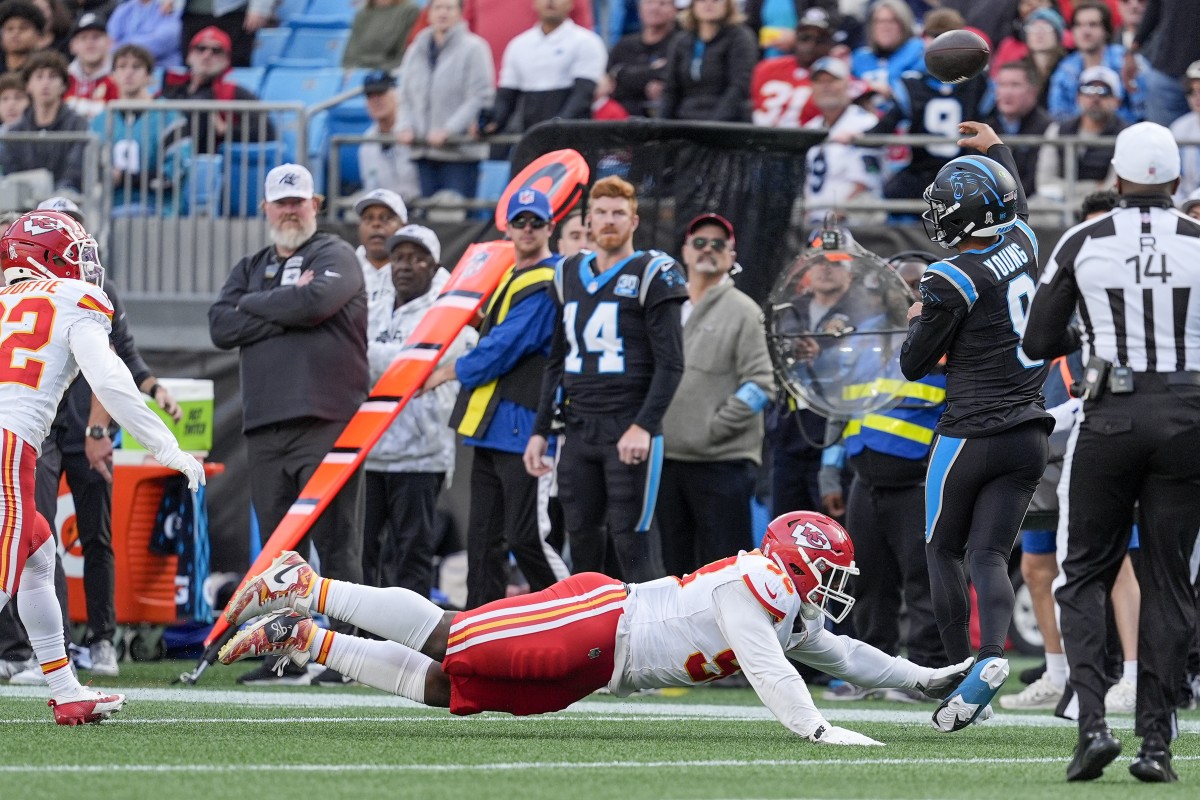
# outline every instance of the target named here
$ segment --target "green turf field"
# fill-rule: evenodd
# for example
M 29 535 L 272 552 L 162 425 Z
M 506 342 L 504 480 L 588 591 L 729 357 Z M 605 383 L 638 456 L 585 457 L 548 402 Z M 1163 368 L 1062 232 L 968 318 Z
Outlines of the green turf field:
M 170 687 L 170 680 L 192 662 L 163 662 L 155 664 L 122 664 L 122 678 L 95 684 L 118 686 L 132 697 L 123 712 L 107 723 L 65 730 L 52 725 L 42 689 L 0 686 L 0 800 L 39 797 L 274 800 L 278 798 L 498 798 L 564 800 L 703 798 L 1055 798 L 1200 797 L 1200 712 L 1180 715 L 1185 734 L 1175 745 L 1180 784 L 1153 787 L 1138 783 L 1125 770 L 1136 749 L 1129 716 L 1111 719 L 1127 751 L 1096 783 L 1067 785 L 1062 777 L 1076 732 L 1045 712 L 1011 713 L 953 735 L 936 733 L 927 722 L 933 707 L 872 702 L 830 703 L 813 690 L 818 704 L 831 720 L 887 743 L 885 748 L 825 748 L 798 739 L 772 720 L 749 689 L 698 688 L 677 694 L 620 700 L 598 695 L 558 715 L 519 719 L 497 714 L 460 719 L 360 687 L 243 689 L 232 681 L 244 668 L 212 667 L 197 687 Z M 1014 677 L 1006 691 L 1021 688 Z

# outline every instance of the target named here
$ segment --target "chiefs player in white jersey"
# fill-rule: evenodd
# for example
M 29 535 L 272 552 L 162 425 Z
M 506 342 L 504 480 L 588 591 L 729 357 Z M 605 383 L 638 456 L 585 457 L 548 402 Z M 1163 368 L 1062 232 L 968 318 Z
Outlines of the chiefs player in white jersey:
M 54 589 L 54 542 L 46 519 L 36 512 L 34 501 L 34 466 L 65 390 L 80 369 L 105 409 L 165 466 L 184 472 L 193 491 L 204 482 L 203 466 L 179 448 L 169 430 L 143 402 L 129 370 L 108 345 L 113 310 L 101 287 L 103 274 L 94 240 L 77 221 L 59 211 L 34 211 L 21 216 L 0 236 L 0 263 L 6 283 L 0 294 L 0 608 L 16 595 L 17 609 L 51 691 L 50 705 L 57 723 L 68 725 L 100 721 L 122 708 L 124 696 L 82 687 L 69 667 L 62 630 L 61 613 Z
M 855 601 L 844 590 L 846 578 L 855 574 L 852 540 L 834 520 L 814 512 L 791 512 L 771 522 L 761 548 L 709 564 L 690 575 L 628 585 L 596 573 L 579 573 L 539 593 L 497 601 L 467 612 L 446 612 L 406 589 L 368 587 L 320 578 L 298 554 L 286 551 L 262 573 L 247 580 L 225 613 L 232 625 L 267 614 L 232 638 L 219 655 L 223 663 L 264 655 L 303 664 L 312 659 L 368 685 L 459 714 L 498 710 L 521 715 L 558 711 L 605 685 L 618 697 L 641 689 L 702 684 L 742 671 L 763 702 L 789 730 L 814 742 L 849 745 L 881 744 L 863 735 L 828 724 L 789 658 L 866 688 L 907 687 L 944 695 L 967 673 L 972 661 L 938 669 L 920 666 L 824 629 L 824 616 L 842 621 Z M 308 616 L 317 612 L 346 621 L 389 640 L 375 641 L 319 629 Z

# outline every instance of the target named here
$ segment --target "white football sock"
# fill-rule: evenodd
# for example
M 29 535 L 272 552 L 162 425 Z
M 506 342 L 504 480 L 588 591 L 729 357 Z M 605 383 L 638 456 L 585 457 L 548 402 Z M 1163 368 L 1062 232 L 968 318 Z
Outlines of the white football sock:
M 1066 656 L 1062 653 L 1050 653 L 1045 653 L 1047 666 L 1046 671 L 1052 684 L 1058 687 L 1065 687 L 1068 676 L 1068 665 Z
M 22 571 L 20 590 L 17 595 L 17 612 L 26 629 L 31 645 L 54 697 L 72 694 L 80 689 L 80 685 L 71 668 L 65 645 L 61 609 L 54 588 L 54 539 L 45 541 L 27 560 Z
M 1137 680 L 1138 660 L 1135 660 L 1129 661 L 1124 661 L 1123 663 L 1122 678 L 1136 684 Z
M 426 676 L 434 661 L 421 653 L 395 642 L 370 640 L 319 629 L 309 648 L 309 652 L 318 662 L 364 684 L 424 704 Z
M 328 585 L 323 604 L 318 610 L 335 619 L 351 624 L 414 650 L 420 650 L 443 617 L 444 611 L 428 600 L 409 590 L 397 587 L 383 588 L 371 587 L 324 578 Z

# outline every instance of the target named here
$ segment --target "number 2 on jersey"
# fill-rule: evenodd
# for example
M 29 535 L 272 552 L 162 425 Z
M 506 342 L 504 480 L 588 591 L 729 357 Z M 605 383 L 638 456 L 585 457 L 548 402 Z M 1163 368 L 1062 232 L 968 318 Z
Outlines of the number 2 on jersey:
M 29 297 L 21 300 L 9 309 L 3 320 L 6 328 L 10 325 L 20 325 L 25 329 L 13 331 L 0 340 L 0 383 L 14 383 L 35 389 L 39 387 L 45 365 L 44 361 L 33 358 L 32 354 L 39 351 L 49 344 L 56 314 L 54 306 L 51 301 L 43 297 Z M 26 321 L 32 316 L 32 322 Z
M 1007 298 L 1009 314 L 1013 330 L 1019 338 L 1023 339 L 1033 295 L 1036 289 L 1033 279 L 1026 273 L 1022 273 L 1009 282 L 1007 290 Z M 1027 356 L 1019 344 L 1016 350 L 1017 358 L 1024 368 L 1041 367 L 1044 363 L 1044 359 L 1032 359 Z
M 582 331 L 583 348 L 587 353 L 600 354 L 598 369 L 599 373 L 622 373 L 625 368 L 623 339 L 618 335 L 618 318 L 619 306 L 617 302 L 608 301 L 599 303 L 585 324 Z M 575 374 L 583 372 L 583 362 L 576 330 L 578 303 L 572 302 L 565 305 L 563 311 L 563 321 L 570 349 L 564 363 L 565 371 Z

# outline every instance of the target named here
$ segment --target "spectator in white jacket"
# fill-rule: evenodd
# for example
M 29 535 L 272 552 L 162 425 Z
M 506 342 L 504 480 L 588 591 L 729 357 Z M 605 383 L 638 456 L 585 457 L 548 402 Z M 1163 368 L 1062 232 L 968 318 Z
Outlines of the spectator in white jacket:
M 448 424 L 460 385 L 451 381 L 410 400 L 367 457 L 363 566 L 365 583 L 382 587 L 399 586 L 429 598 L 432 583 L 435 505 L 444 483 L 454 469 L 455 437 Z M 404 342 L 427 312 L 450 276 L 440 265 L 441 249 L 437 234 L 425 227 L 408 224 L 391 236 L 386 245 L 391 256 L 391 274 L 395 292 L 390 323 L 367 345 L 371 379 L 375 383 L 403 348 Z M 467 326 L 443 354 L 441 363 L 451 363 L 475 344 L 477 332 Z
M 429 26 L 420 32 L 406 52 L 399 72 L 401 100 L 397 116 L 398 142 L 411 146 L 411 157 L 417 168 L 422 196 L 429 197 L 439 190 L 450 189 L 467 198 L 475 196 L 479 162 L 487 157 L 488 145 L 471 143 L 446 145 L 449 137 L 465 137 L 476 123 L 481 110 L 491 106 L 495 97 L 493 60 L 487 42 L 469 30 L 462 18 L 461 0 L 431 0 L 428 6 Z

